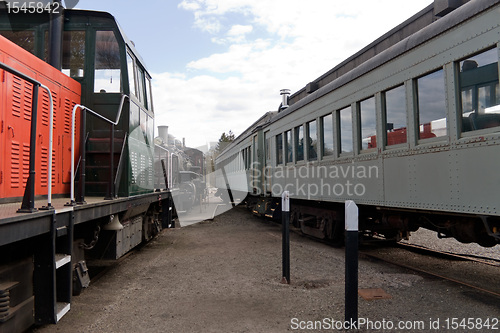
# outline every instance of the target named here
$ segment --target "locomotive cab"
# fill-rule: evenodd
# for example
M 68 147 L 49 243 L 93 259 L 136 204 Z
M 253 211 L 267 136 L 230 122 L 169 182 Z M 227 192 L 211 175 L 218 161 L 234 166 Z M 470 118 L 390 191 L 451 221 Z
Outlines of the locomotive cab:
M 65 9 L 64 14 L 64 30 L 62 34 L 62 72 L 80 83 L 82 88 L 81 104 L 97 113 L 87 112 L 85 117 L 86 127 L 85 133 L 81 133 L 81 139 L 85 144 L 86 153 L 85 182 L 85 194 L 93 196 L 121 197 L 152 192 L 154 185 L 154 171 L 152 167 L 154 152 L 153 136 L 154 132 L 154 116 L 151 89 L 151 78 L 133 43 L 127 38 L 113 16 L 108 13 Z M 15 14 L 1 13 L 0 34 L 21 46 L 43 60 L 47 60 L 49 44 L 49 13 L 27 14 L 22 12 Z M 113 154 L 107 154 L 111 146 L 114 150 Z
M 148 241 L 163 229 L 173 225 L 172 195 L 170 189 L 160 188 L 158 193 L 154 193 L 154 176 L 153 109 L 150 77 L 141 58 L 113 17 L 107 13 L 78 10 L 63 10 L 61 24 L 54 24 L 55 18 L 47 12 L 7 11 L 4 2 L 0 2 L 0 104 L 0 152 L 5 157 L 0 163 L 0 204 L 19 201 L 24 194 L 21 210 L 17 203 L 2 205 L 0 252 L 0 279 L 2 283 L 0 294 L 6 296 L 0 310 L 0 331 L 21 332 L 33 324 L 57 323 L 71 308 L 71 297 L 89 285 L 89 271 L 96 260 L 118 259 L 143 241 Z M 39 207 L 44 195 L 49 198 L 47 206 Z M 52 192 L 58 197 L 51 203 Z

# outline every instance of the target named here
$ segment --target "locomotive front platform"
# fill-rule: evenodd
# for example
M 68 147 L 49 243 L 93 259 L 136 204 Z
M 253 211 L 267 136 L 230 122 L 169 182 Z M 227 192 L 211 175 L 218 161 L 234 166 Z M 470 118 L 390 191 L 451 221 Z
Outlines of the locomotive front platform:
M 0 204 L 0 246 L 2 253 L 0 268 L 0 297 L 0 331 L 5 332 L 20 332 L 34 323 L 42 324 L 58 322 L 70 309 L 71 297 L 89 285 L 90 280 L 85 258 L 93 255 L 99 259 L 117 259 L 147 238 L 148 232 L 145 226 L 157 223 L 154 228 L 162 228 L 150 213 L 143 214 L 168 202 L 171 206 L 170 192 L 164 191 L 135 196 L 131 198 L 118 198 L 114 200 L 106 200 L 101 197 L 87 197 L 85 205 L 67 206 L 68 198 L 60 198 L 53 200 L 53 209 L 36 211 L 32 213 L 17 213 L 21 203 Z M 115 215 L 122 219 L 118 226 L 113 225 Z M 40 208 L 43 203 L 36 201 L 35 206 Z M 151 224 L 142 222 L 151 218 Z M 100 224 L 105 226 L 100 231 Z M 167 216 L 171 211 L 167 208 Z

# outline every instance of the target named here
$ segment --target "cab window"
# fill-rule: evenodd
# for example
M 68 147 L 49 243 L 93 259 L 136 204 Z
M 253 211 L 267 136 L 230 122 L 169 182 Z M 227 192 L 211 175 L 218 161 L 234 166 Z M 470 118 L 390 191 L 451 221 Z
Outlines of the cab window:
M 146 83 L 145 81 L 146 87 L 146 95 L 147 103 L 146 108 L 151 111 L 153 111 L 153 103 L 151 85 L 151 78 L 148 76 L 146 76 Z
M 145 97 L 145 76 L 144 72 L 142 68 L 137 68 L 137 74 L 138 72 L 137 79 L 137 87 L 138 97 L 140 101 L 141 101 L 143 106 L 145 106 L 147 105 Z
M 85 53 L 85 31 L 64 31 L 63 36 L 63 44 L 62 67 L 62 72 L 67 75 L 73 78 L 79 78 L 84 77 Z
M 130 94 L 136 96 L 136 92 L 135 77 L 135 65 L 134 60 L 131 55 L 127 52 L 127 68 L 128 74 L 129 86 Z
M 95 62 L 94 85 L 94 92 L 109 93 L 119 93 L 121 89 L 120 54 L 118 41 L 117 41 L 113 31 L 96 31 Z
M 7 31 L 0 31 L 0 35 L 1 35 L 13 42 L 27 51 L 35 55 L 35 30 Z

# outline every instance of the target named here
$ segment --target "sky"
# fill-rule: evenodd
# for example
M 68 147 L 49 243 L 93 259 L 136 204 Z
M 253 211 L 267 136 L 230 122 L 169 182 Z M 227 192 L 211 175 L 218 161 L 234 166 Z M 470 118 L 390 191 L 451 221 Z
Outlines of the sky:
M 231 131 L 237 136 L 267 111 L 276 111 L 281 103 L 280 89 L 288 88 L 294 93 L 388 31 L 431 4 L 434 0 L 359 0 L 355 1 L 321 0 L 156 0 L 141 1 L 120 0 L 80 0 L 75 8 L 106 11 L 113 14 L 129 38 L 133 40 L 153 78 L 153 94 L 155 114 L 155 126 L 169 125 L 169 133 L 180 139 L 185 138 L 187 146 L 196 147 L 218 141 L 222 133 Z

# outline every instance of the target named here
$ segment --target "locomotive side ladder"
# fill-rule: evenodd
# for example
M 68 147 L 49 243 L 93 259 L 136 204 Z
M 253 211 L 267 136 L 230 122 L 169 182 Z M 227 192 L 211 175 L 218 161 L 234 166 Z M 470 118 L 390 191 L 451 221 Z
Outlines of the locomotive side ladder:
M 51 220 L 50 232 L 41 236 L 37 243 L 37 247 L 34 257 L 34 283 L 35 305 L 35 323 L 40 325 L 47 324 L 55 324 L 70 310 L 70 306 L 72 291 L 72 258 L 74 215 L 72 207 L 58 214 L 54 211 L 50 218 Z

